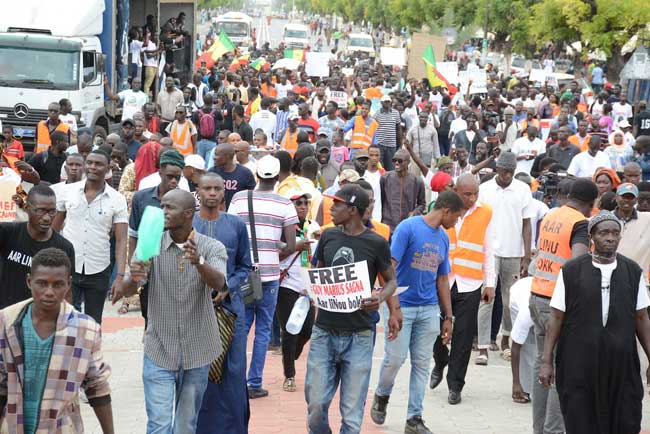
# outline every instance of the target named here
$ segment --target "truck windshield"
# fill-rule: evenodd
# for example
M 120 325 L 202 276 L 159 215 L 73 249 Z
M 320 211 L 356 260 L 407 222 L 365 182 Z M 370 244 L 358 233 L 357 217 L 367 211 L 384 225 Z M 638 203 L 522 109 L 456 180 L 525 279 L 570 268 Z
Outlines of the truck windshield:
M 350 38 L 350 40 L 348 44 L 350 46 L 360 47 L 373 48 L 373 43 L 372 39 L 366 38 Z
M 284 33 L 286 33 L 283 35 L 287 38 L 308 39 L 309 39 L 308 33 L 306 31 L 302 30 L 298 30 L 286 29 Z
M 21 87 L 51 89 L 71 90 L 79 88 L 78 76 L 79 72 L 79 52 L 60 51 L 19 47 L 0 46 L 0 85 L 7 87 Z
M 233 37 L 244 37 L 248 36 L 248 24 L 243 22 L 217 22 L 216 25 L 216 30 L 217 36 L 223 30 L 228 36 Z

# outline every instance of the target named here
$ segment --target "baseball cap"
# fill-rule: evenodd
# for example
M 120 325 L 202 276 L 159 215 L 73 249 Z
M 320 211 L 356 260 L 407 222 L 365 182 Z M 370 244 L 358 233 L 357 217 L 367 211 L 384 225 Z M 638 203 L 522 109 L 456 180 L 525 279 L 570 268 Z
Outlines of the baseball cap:
M 280 170 L 280 162 L 277 158 L 270 155 L 266 155 L 257 161 L 257 174 L 259 178 L 268 179 L 274 178 L 279 174 Z
M 316 142 L 316 151 L 318 151 L 325 148 L 330 149 L 331 147 L 331 143 L 329 140 L 325 139 L 321 139 Z
M 352 182 L 350 183 L 355 182 L 359 180 L 360 176 L 356 170 L 352 169 L 344 169 L 346 170 L 341 171 L 339 175 L 339 183 L 343 181 Z
M 369 158 L 369 155 L 367 151 L 363 149 L 359 149 L 355 151 L 353 159 L 354 160 L 362 158 Z
M 618 196 L 622 196 L 626 194 L 631 194 L 635 197 L 638 197 L 638 193 L 639 193 L 637 186 L 631 183 L 623 183 L 617 188 L 616 193 Z
M 391 95 L 383 95 L 380 100 L 382 102 L 387 101 L 392 102 L 392 100 L 390 96 Z
M 619 122 L 618 125 L 619 128 L 629 128 L 630 126 L 629 122 L 627 120 L 623 120 Z
M 187 155 L 184 160 L 185 162 L 185 166 L 188 167 L 192 167 L 199 170 L 205 170 L 206 168 L 205 160 L 200 155 L 196 154 L 190 154 L 192 155 Z
M 127 118 L 122 120 L 121 125 L 132 124 L 130 125 L 134 126 L 134 122 L 132 118 Z
M 289 113 L 288 119 L 289 121 L 293 120 L 297 120 L 301 118 L 300 117 L 299 115 L 295 113 L 291 113 L 290 115 Z
M 368 208 L 370 200 L 368 195 L 360 186 L 353 184 L 343 186 L 335 195 L 323 195 L 339 202 L 341 202 L 364 210 Z
M 318 130 L 317 136 L 328 137 L 328 132 L 323 130 L 324 129 L 319 129 L 319 132 Z
M 291 200 L 295 200 L 301 197 L 306 197 L 307 199 L 311 199 L 311 194 L 303 190 L 296 188 L 291 188 L 283 192 L 282 196 Z

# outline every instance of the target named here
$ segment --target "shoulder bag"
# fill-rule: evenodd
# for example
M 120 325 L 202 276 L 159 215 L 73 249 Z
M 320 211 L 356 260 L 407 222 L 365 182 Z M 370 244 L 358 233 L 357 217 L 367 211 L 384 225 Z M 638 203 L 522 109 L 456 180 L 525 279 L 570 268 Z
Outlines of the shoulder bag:
M 259 261 L 257 243 L 254 214 L 253 209 L 253 191 L 248 189 L 248 209 L 249 223 L 251 235 L 251 242 L 253 253 L 253 267 L 249 274 L 247 282 L 241 286 L 241 293 L 245 304 L 249 304 L 262 299 L 263 295 L 261 276 L 258 265 Z

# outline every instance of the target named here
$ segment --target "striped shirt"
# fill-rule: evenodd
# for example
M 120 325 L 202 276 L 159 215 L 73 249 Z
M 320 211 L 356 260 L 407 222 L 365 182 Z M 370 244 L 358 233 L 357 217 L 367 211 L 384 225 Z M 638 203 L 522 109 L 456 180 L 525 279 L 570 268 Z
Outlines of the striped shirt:
M 394 109 L 390 109 L 389 113 L 382 110 L 379 110 L 374 116 L 374 118 L 379 124 L 376 132 L 375 139 L 376 144 L 388 147 L 397 147 L 397 126 L 402 122 L 398 111 Z
M 157 365 L 167 370 L 192 369 L 208 365 L 219 356 L 222 350 L 216 317 L 214 311 L 211 294 L 212 290 L 202 280 L 197 268 L 184 257 L 184 252 L 172 239 L 170 234 L 167 230 L 162 237 L 160 255 L 153 258 L 149 272 L 148 307 L 148 325 L 145 332 L 144 353 Z M 227 253 L 223 243 L 195 232 L 194 237 L 199 255 L 204 256 L 205 264 L 227 276 Z
M 253 202 L 255 225 L 259 262 L 255 265 L 259 267 L 262 282 L 277 281 L 280 277 L 279 256 L 278 244 L 281 240 L 284 228 L 299 222 L 293 203 L 288 199 L 273 192 L 254 190 L 253 195 Z M 243 219 L 246 224 L 251 244 L 251 261 L 255 263 L 252 246 L 253 241 L 251 237 L 249 218 L 247 191 L 242 191 L 235 194 L 229 206 L 228 213 L 236 215 Z
M 273 139 L 277 141 L 280 137 L 280 133 L 284 131 L 284 130 L 288 128 L 288 117 L 290 113 L 289 111 L 283 111 L 279 110 L 276 114 L 276 125 L 273 137 Z M 271 141 L 272 137 L 267 137 L 268 140 Z

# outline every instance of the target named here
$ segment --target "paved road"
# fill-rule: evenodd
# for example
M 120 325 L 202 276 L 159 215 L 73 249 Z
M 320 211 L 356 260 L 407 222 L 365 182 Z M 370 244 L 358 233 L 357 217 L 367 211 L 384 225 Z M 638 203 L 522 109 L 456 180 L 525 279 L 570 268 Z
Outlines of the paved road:
M 444 383 L 434 391 L 426 390 L 423 419 L 436 434 L 518 434 L 531 432 L 531 405 L 514 404 L 510 398 L 510 367 L 493 352 L 488 367 L 481 367 L 471 364 L 462 403 L 452 407 L 446 403 L 447 389 Z M 111 385 L 116 432 L 120 434 L 141 434 L 145 432 L 146 418 L 141 374 L 142 370 L 142 332 L 143 322 L 138 313 L 132 312 L 123 316 L 117 316 L 115 308 L 107 304 L 103 323 L 103 348 L 106 360 L 112 367 Z M 268 354 L 264 383 L 270 391 L 270 397 L 251 401 L 250 434 L 306 434 L 306 408 L 303 391 L 305 368 L 305 355 L 297 363 L 298 392 L 293 393 L 282 392 L 282 381 L 281 356 Z M 380 330 L 375 350 L 370 388 L 362 432 L 366 434 L 394 434 L 403 433 L 408 395 L 409 362 L 400 370 L 389 407 L 386 423 L 382 428 L 374 425 L 368 415 L 383 353 L 383 331 Z M 83 404 L 82 411 L 87 434 L 100 434 L 101 430 L 89 406 Z M 331 405 L 330 415 L 334 432 L 338 432 L 339 421 L 338 400 Z M 644 411 L 644 429 L 650 429 L 650 401 L 646 395 Z

